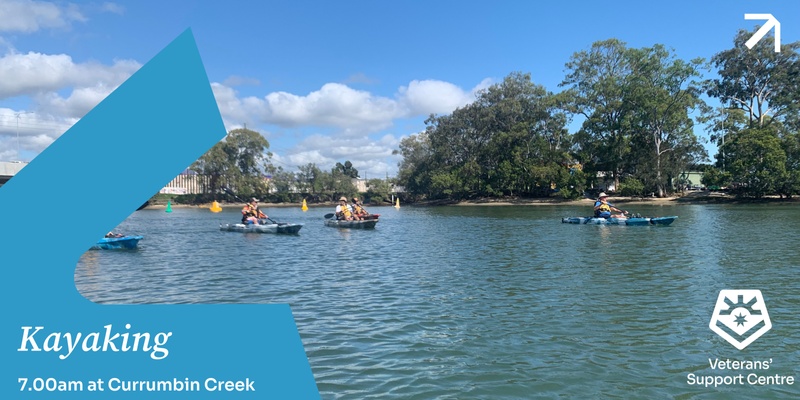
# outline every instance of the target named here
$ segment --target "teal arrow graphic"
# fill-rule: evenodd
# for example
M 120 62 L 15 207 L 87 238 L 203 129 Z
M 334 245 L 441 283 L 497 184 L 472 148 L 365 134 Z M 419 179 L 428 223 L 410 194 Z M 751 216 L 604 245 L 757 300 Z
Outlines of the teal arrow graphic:
M 191 31 L 185 31 L 36 158 L 0 190 L 0 237 L 3 274 L 1 297 L 0 347 L 4 366 L 0 386 L 0 398 L 28 399 L 38 392 L 49 392 L 47 383 L 73 383 L 51 398 L 68 399 L 105 398 L 208 399 L 320 398 L 288 305 L 97 305 L 81 297 L 74 286 L 74 269 L 81 254 L 224 136 L 225 130 Z M 163 383 L 158 390 L 141 389 L 132 394 L 108 387 L 114 381 L 118 389 L 127 381 L 173 382 L 169 391 Z M 219 390 L 218 381 L 247 382 L 246 391 L 232 393 Z M 54 216 L 41 213 L 59 203 L 70 204 L 69 210 Z M 168 339 L 154 358 L 157 334 Z M 91 392 L 89 382 L 102 382 L 103 391 Z M 185 390 L 175 390 L 177 381 L 187 382 Z M 126 347 L 121 338 L 127 333 L 132 338 Z M 138 333 L 139 342 L 134 346 L 133 336 Z M 199 391 L 188 383 L 199 382 Z M 113 337 L 109 345 L 103 340 Z

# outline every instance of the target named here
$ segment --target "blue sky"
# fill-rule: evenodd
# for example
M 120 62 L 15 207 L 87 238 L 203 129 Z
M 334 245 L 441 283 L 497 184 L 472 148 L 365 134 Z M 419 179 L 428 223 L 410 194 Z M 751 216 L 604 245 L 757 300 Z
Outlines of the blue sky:
M 737 29 L 750 29 L 764 22 L 744 20 L 744 13 L 771 13 L 781 22 L 782 43 L 800 40 L 800 1 L 682 1 L 660 2 L 626 1 L 392 1 L 126 1 L 60 1 L 0 0 L 0 160 L 31 160 L 131 74 L 187 28 L 192 28 L 227 129 L 245 126 L 260 132 L 270 141 L 275 164 L 291 170 L 310 161 L 326 168 L 349 159 L 367 177 L 395 176 L 399 157 L 391 154 L 402 138 L 423 130 L 425 118 L 431 113 L 445 114 L 473 100 L 475 92 L 516 71 L 531 72 L 533 81 L 557 92 L 570 56 L 597 41 L 615 37 L 636 48 L 661 43 L 674 49 L 680 58 L 709 57 L 731 47 Z

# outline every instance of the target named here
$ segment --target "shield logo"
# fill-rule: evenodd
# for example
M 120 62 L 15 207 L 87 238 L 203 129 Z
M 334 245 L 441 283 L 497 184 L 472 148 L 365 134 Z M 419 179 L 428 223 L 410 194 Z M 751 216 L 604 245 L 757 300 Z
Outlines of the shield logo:
M 762 294 L 760 290 L 721 290 L 716 303 L 709 326 L 711 330 L 715 332 L 739 350 L 743 349 L 771 329 L 772 325 Z

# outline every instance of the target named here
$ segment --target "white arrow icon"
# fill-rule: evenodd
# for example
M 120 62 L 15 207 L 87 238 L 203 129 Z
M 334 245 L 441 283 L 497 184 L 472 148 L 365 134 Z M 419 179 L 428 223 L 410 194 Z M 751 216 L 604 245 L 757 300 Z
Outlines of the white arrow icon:
M 747 20 L 768 20 L 750 39 L 745 42 L 745 45 L 750 49 L 764 37 L 768 31 L 774 27 L 775 30 L 774 35 L 774 46 L 775 52 L 780 52 L 780 22 L 771 14 L 745 14 L 744 17 Z

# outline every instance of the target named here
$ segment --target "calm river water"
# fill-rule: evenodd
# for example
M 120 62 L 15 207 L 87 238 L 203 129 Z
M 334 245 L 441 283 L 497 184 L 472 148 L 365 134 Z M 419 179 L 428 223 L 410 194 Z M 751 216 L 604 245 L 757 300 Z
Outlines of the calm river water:
M 598 226 L 561 224 L 561 217 L 589 214 L 590 202 L 585 207 L 567 206 L 435 207 L 369 208 L 382 217 L 375 230 L 341 230 L 323 226 L 323 215 L 333 209 L 266 208 L 272 219 L 306 224 L 297 236 L 219 232 L 219 223 L 239 220 L 238 209 L 214 214 L 205 209 L 144 210 L 133 213 L 117 230 L 146 236 L 136 251 L 88 251 L 81 259 L 74 274 L 77 288 L 87 299 L 101 303 L 290 303 L 322 399 L 471 399 L 586 398 L 798 398 L 800 382 L 790 385 L 705 387 L 687 384 L 687 375 L 780 374 L 800 378 L 800 207 L 776 205 L 630 205 L 625 208 L 646 215 L 676 215 L 680 218 L 669 227 Z M 719 291 L 723 289 L 761 289 L 774 327 L 743 351 L 737 350 L 708 328 Z M 708 366 L 713 359 L 773 360 L 767 371 L 719 371 Z

